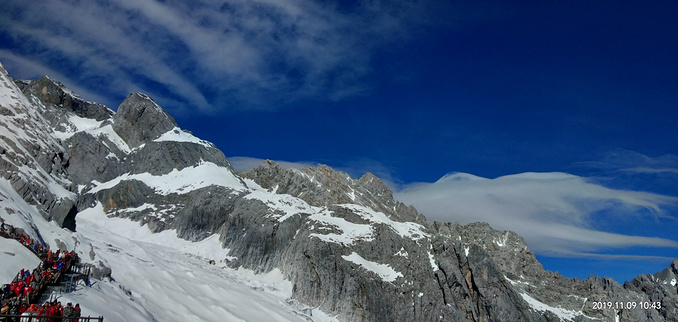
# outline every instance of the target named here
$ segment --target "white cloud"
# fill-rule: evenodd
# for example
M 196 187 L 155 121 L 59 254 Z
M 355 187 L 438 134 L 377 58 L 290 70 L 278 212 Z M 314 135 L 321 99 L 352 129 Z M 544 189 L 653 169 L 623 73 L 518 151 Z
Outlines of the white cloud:
M 44 2 L 9 1 L 2 4 L 6 7 L 0 14 L 0 26 L 14 42 L 13 52 L 63 73 L 73 71 L 71 79 L 79 81 L 82 88 L 96 79 L 100 90 L 125 96 L 130 89 L 141 90 L 153 96 L 168 109 L 197 109 L 208 113 L 217 109 L 243 106 L 265 108 L 273 102 L 290 102 L 304 98 L 339 99 L 364 92 L 368 86 L 359 80 L 370 72 L 371 60 L 375 50 L 385 44 L 400 41 L 418 24 L 427 23 L 417 1 L 384 2 L 376 1 L 339 8 L 338 3 L 307 0 L 211 1 L 142 1 L 116 0 L 108 2 L 59 0 Z
M 463 224 L 480 221 L 488 222 L 495 228 L 515 231 L 524 238 L 531 249 L 537 253 L 567 256 L 594 256 L 606 250 L 637 246 L 678 248 L 678 241 L 662 238 L 627 235 L 603 231 L 595 228 L 602 222 L 610 223 L 624 216 L 636 216 L 638 221 L 649 220 L 653 221 L 664 220 L 675 222 L 675 219 L 666 214 L 662 208 L 678 204 L 678 198 L 643 192 L 616 190 L 588 182 L 585 178 L 563 173 L 526 173 L 489 179 L 459 173 L 447 175 L 434 183 L 410 184 L 394 194 L 397 199 L 407 204 L 412 204 L 430 220 L 455 221 Z
M 24 11 L 17 17 L 11 16 L 3 26 L 15 37 L 26 39 L 36 48 L 24 48 L 24 50 L 42 52 L 30 55 L 34 61 L 44 61 L 44 65 L 57 65 L 51 69 L 71 72 L 70 79 L 80 78 L 80 87 L 88 86 L 85 80 L 94 77 L 103 79 L 100 86 L 113 92 L 128 91 L 138 89 L 152 95 L 154 91 L 145 87 L 138 79 L 145 78 L 151 81 L 165 85 L 168 90 L 191 102 L 193 106 L 204 109 L 209 108 L 206 100 L 194 84 L 183 75 L 177 73 L 173 65 L 163 60 L 156 44 L 145 38 L 142 23 L 130 18 L 129 13 L 92 2 L 83 2 L 76 6 L 57 1 L 33 3 L 31 11 Z M 128 93 L 119 93 L 124 97 Z
M 44 75 L 50 75 L 51 78 L 57 80 L 86 100 L 93 101 L 103 104 L 109 103 L 106 98 L 77 85 L 77 83 L 66 76 L 52 69 L 37 62 L 20 57 L 9 51 L 0 49 L 0 62 L 4 63 L 9 62 L 15 70 L 8 71 L 13 77 L 31 79 L 36 79 L 41 77 Z

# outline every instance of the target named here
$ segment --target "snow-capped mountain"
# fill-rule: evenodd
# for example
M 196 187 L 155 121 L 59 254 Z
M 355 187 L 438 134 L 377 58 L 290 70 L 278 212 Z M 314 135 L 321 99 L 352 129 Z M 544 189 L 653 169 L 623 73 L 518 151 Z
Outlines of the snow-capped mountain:
M 223 153 L 211 144 L 178 127 L 174 119 L 145 94 L 130 94 L 115 112 L 99 104 L 85 101 L 48 76 L 31 82 L 14 80 L 0 67 L 0 215 L 2 221 L 55 248 L 74 250 L 92 267 L 97 282 L 61 296 L 66 300 L 81 303 L 85 314 L 104 315 L 107 321 L 339 320 L 344 321 L 537 321 L 570 320 L 675 321 L 678 314 L 678 260 L 661 273 L 643 275 L 623 285 L 607 278 L 570 279 L 543 269 L 521 237 L 509 231 L 498 231 L 482 223 L 464 225 L 428 221 L 413 208 L 397 201 L 380 179 L 369 173 L 357 180 L 328 167 L 285 169 L 270 160 L 247 172 L 236 174 Z M 21 268 L 37 266 L 38 259 L 14 240 L 0 239 L 2 262 L 0 276 L 6 284 Z M 632 307 L 606 307 L 602 303 L 638 303 Z

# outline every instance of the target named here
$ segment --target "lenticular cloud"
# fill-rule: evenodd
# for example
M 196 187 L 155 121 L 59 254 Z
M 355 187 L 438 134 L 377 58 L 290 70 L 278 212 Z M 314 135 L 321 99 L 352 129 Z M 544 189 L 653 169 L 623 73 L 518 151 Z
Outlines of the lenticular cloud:
M 527 173 L 488 179 L 466 174 L 456 173 L 447 175 L 434 183 L 419 183 L 406 186 L 396 194 L 396 198 L 404 203 L 413 205 L 430 220 L 456 221 L 463 224 L 481 221 L 490 223 L 494 228 L 512 230 L 523 236 L 531 249 L 538 253 L 562 256 L 588 256 L 608 249 L 639 246 L 650 247 L 678 247 L 678 242 L 664 238 L 635 236 L 603 231 L 595 228 L 601 221 L 612 222 L 620 216 L 652 217 L 653 221 L 667 217 L 662 208 L 678 203 L 678 198 L 664 196 L 645 192 L 614 190 L 589 182 L 585 178 L 563 173 Z

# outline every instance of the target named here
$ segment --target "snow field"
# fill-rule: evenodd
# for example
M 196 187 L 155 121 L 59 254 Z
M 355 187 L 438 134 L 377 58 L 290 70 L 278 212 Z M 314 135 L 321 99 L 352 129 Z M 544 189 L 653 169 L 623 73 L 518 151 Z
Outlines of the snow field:
M 227 268 L 224 264 L 229 257 L 229 250 L 222 247 L 217 234 L 198 242 L 188 242 L 177 237 L 175 230 L 153 234 L 144 226 L 124 218 L 107 218 L 100 203 L 79 213 L 77 218 L 78 232 L 70 232 L 42 219 L 35 208 L 25 204 L 25 215 L 8 215 L 2 207 L 2 218 L 31 233 L 33 227 L 38 229 L 53 250 L 60 244 L 76 250 L 83 261 L 96 264 L 100 262 L 112 268 L 111 280 L 93 280 L 90 288 L 81 281 L 75 292 L 53 295 L 63 303 L 80 303 L 83 316 L 104 316 L 107 321 L 337 321 L 332 317 L 290 300 L 292 289 L 291 283 L 283 279 L 282 271 L 274 270 L 266 274 L 254 274 L 251 270 Z M 0 277 L 4 283 L 9 282 L 22 268 L 33 269 L 39 264 L 39 259 L 17 241 L 0 238 Z M 20 198 L 16 205 L 21 206 Z
M 287 302 L 292 290 L 291 284 L 283 279 L 282 273 L 276 270 L 263 275 L 256 275 L 247 270 L 233 270 L 222 265 L 228 256 L 228 249 L 223 249 L 216 235 L 196 243 L 188 242 L 177 237 L 174 230 L 153 234 L 145 227 L 126 219 L 105 217 L 101 204 L 80 213 L 78 217 L 78 227 L 83 241 L 91 244 L 97 254 L 93 261 L 104 260 L 111 267 L 113 282 L 99 282 L 91 289 L 87 288 L 63 296 L 69 301 L 92 307 L 90 313 L 83 308 L 83 314 L 104 315 L 107 321 L 116 321 L 113 317 L 120 316 L 127 320 L 134 320 L 119 314 L 120 310 L 132 304 L 130 315 L 141 320 L 148 320 L 149 315 L 159 321 L 294 321 L 303 320 L 307 317 L 296 307 Z M 116 305 L 100 306 L 87 300 L 93 293 L 105 296 L 109 301 L 119 301 Z M 327 316 L 314 309 L 314 317 L 309 319 L 317 321 L 332 320 Z
M 2 263 L 2 269 L 0 269 L 0 284 L 10 283 L 15 276 L 23 269 L 28 269 L 31 271 L 39 265 L 40 261 L 38 257 L 19 242 L 15 240 L 0 238 L 0 263 Z

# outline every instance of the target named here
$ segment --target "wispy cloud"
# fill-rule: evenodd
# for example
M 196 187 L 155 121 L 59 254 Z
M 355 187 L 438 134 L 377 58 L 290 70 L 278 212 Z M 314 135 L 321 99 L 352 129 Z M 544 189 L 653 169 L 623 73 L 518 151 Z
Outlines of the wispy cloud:
M 620 170 L 620 171 L 632 173 L 637 173 L 656 174 L 660 174 L 664 173 L 669 174 L 678 174 L 678 168 L 662 168 L 642 167 L 635 167 L 631 168 L 625 168 Z
M 148 81 L 164 85 L 166 90 L 174 93 L 199 108 L 207 108 L 208 104 L 201 93 L 191 81 L 177 71 L 177 65 L 164 59 L 160 45 L 164 38 L 161 33 L 148 27 L 154 24 L 138 19 L 133 13 L 112 5 L 93 1 L 72 3 L 67 1 L 38 2 L 27 6 L 24 2 L 13 3 L 13 14 L 3 17 L 2 28 L 7 30 L 15 39 L 26 39 L 28 44 L 20 48 L 28 57 L 54 65 L 62 64 L 62 70 L 71 72 L 70 79 L 78 79 L 82 82 L 93 77 L 103 83 L 107 82 L 109 91 L 128 91 L 140 90 L 153 94 L 157 94 L 152 86 L 146 85 Z M 152 33 L 157 33 L 158 37 L 154 42 Z
M 539 253 L 560 256 L 590 257 L 595 256 L 622 256 L 618 255 L 602 255 L 607 251 L 639 246 L 644 247 L 661 247 L 678 248 L 678 241 L 664 238 L 628 235 L 606 231 L 597 227 L 610 226 L 618 220 L 642 222 L 648 220 L 654 224 L 664 221 L 675 225 L 676 219 L 667 214 L 664 209 L 678 204 L 678 198 L 643 192 L 616 190 L 592 183 L 581 177 L 563 173 L 526 173 L 489 179 L 459 173 L 447 175 L 434 183 L 421 183 L 409 185 L 395 194 L 398 199 L 408 204 L 412 204 L 429 219 L 467 223 L 481 221 L 490 223 L 494 228 L 512 230 L 523 236 L 532 250 Z
M 667 154 L 656 157 L 651 157 L 638 152 L 624 149 L 616 149 L 607 152 L 602 155 L 599 160 L 580 162 L 575 165 L 582 167 L 594 168 L 598 170 L 611 171 L 617 171 L 633 173 L 678 173 L 678 155 Z
M 9 75 L 21 74 L 32 79 L 41 77 L 43 75 L 48 75 L 62 83 L 71 90 L 80 95 L 87 98 L 88 100 L 97 102 L 101 104 L 105 104 L 109 103 L 106 98 L 90 91 L 86 88 L 78 86 L 77 83 L 61 73 L 39 63 L 35 61 L 32 61 L 16 55 L 9 51 L 0 49 L 0 62 L 8 63 L 8 62 L 18 70 L 11 70 Z
M 678 196 L 678 156 L 674 154 L 666 154 L 653 157 L 633 151 L 624 149 L 616 149 L 605 153 L 596 160 L 575 163 L 573 168 L 580 174 L 602 183 L 607 186 L 622 189 L 627 189 L 645 191 L 674 196 Z
M 554 254 L 558 257 L 565 258 L 585 258 L 599 260 L 619 260 L 642 261 L 647 261 L 670 262 L 675 259 L 675 257 L 661 256 L 651 255 L 651 253 L 647 253 L 647 255 L 640 255 L 618 254 L 608 254 L 592 253 L 580 252 L 564 251 Z M 618 279 L 618 281 L 622 281 L 624 279 Z
M 268 108 L 276 101 L 278 105 L 304 98 L 338 99 L 359 94 L 370 87 L 360 80 L 371 71 L 371 62 L 375 49 L 386 43 L 393 43 L 410 35 L 417 25 L 427 23 L 419 1 L 372 1 L 353 4 L 339 4 L 309 0 L 274 1 L 270 0 L 248 1 L 140 1 L 124 0 L 102 1 L 78 1 L 60 0 L 30 3 L 10 0 L 4 2 L 0 20 L 0 31 L 13 42 L 6 49 L 65 74 L 85 88 L 85 83 L 95 81 L 107 91 L 124 98 L 128 91 L 145 91 L 170 109 L 190 108 L 209 113 L 222 108 Z M 32 64 L 24 64 L 23 68 L 29 69 Z

